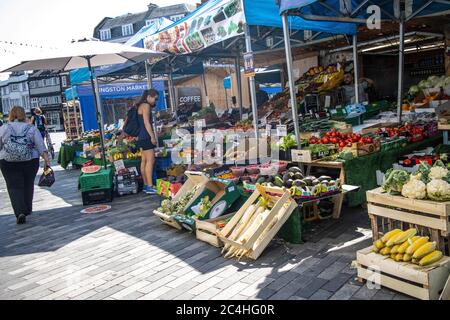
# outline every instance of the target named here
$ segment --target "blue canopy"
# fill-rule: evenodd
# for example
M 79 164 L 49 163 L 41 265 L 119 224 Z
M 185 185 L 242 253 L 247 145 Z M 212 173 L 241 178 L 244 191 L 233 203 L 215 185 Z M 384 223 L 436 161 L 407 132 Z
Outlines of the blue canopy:
M 336 21 L 343 22 L 366 23 L 366 18 L 370 17 L 373 13 L 366 9 L 370 6 L 375 5 L 381 8 L 381 18 L 384 20 L 398 20 L 399 16 L 398 14 L 399 10 L 395 6 L 397 2 L 393 0 L 389 1 L 383 0 L 348 0 L 344 1 L 340 0 L 280 0 L 280 12 L 283 13 L 287 11 L 292 15 L 297 15 L 304 18 L 319 21 Z M 450 10 L 450 1 L 442 0 L 411 0 L 411 5 L 406 4 L 406 19 L 408 20 L 414 17 L 426 16 L 439 13 L 445 14 L 445 11 Z
M 103 84 L 99 85 L 99 92 L 101 100 L 112 99 L 137 98 L 141 96 L 144 90 L 148 89 L 148 86 L 146 82 L 140 82 L 138 83 L 125 83 Z M 78 98 L 80 102 L 81 111 L 83 122 L 83 127 L 85 131 L 98 129 L 98 126 L 95 114 L 95 107 L 92 89 L 91 85 L 79 85 L 74 88 L 75 92 L 75 98 Z M 152 83 L 154 89 L 159 90 L 160 97 L 164 97 L 164 81 L 158 80 L 154 80 Z M 156 111 L 164 110 L 166 107 L 164 98 L 159 99 L 156 107 Z M 72 99 L 72 89 L 67 89 L 65 93 L 67 101 Z
M 254 26 L 264 26 L 282 28 L 282 21 L 280 16 L 278 13 L 279 9 L 275 0 L 244 0 L 244 10 L 247 23 Z M 306 20 L 299 17 L 289 17 L 289 23 L 290 29 L 305 30 L 309 30 L 334 34 L 356 34 L 356 25 L 349 23 L 341 24 L 333 22 L 321 22 Z

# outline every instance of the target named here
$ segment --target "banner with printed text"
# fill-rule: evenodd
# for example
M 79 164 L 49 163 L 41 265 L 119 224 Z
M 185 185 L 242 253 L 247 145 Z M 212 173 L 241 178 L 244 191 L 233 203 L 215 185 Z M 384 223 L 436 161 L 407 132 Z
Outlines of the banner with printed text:
M 213 0 L 198 9 L 193 15 L 182 20 L 161 32 L 145 38 L 144 44 L 147 49 L 175 54 L 184 54 L 193 52 L 197 52 L 212 45 L 244 33 L 245 17 L 242 5 L 241 0 Z

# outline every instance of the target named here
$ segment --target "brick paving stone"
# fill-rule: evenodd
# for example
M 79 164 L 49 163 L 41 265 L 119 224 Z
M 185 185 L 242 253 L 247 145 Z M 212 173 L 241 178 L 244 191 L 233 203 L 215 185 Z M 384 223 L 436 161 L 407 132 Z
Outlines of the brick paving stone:
M 194 299 L 195 300 L 209 300 L 213 298 L 218 295 L 221 291 L 221 290 L 217 288 L 212 287 L 208 289 L 201 294 L 196 296 Z
M 298 290 L 295 294 L 297 296 L 305 298 L 309 298 L 310 297 L 326 283 L 327 283 L 327 280 L 320 278 L 313 278 L 312 281 L 308 282 L 307 285 Z
M 318 277 L 323 279 L 330 280 L 336 277 L 344 267 L 345 267 L 349 264 L 342 262 L 334 262 L 332 265 L 327 268 L 321 273 L 318 276 Z
M 339 290 L 344 284 L 348 282 L 348 280 L 353 276 L 345 273 L 340 273 L 331 279 L 323 286 L 320 288 L 331 292 L 335 292 Z
M 349 284 L 347 284 L 342 287 L 331 297 L 330 296 L 330 300 L 349 300 L 360 287 L 355 285 Z
M 371 300 L 374 296 L 379 290 L 375 289 L 370 289 L 365 285 L 364 285 L 360 287 L 360 288 L 352 297 L 352 299 Z
M 374 300 L 392 300 L 396 294 L 396 292 L 391 291 L 385 288 L 381 288 L 372 298 Z
M 333 294 L 332 292 L 322 289 L 318 289 L 313 295 L 308 298 L 308 300 L 328 300 Z

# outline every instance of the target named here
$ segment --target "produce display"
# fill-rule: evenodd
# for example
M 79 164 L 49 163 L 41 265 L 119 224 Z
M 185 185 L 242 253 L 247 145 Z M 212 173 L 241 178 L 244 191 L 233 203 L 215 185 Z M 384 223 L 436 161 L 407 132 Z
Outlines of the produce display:
M 443 256 L 442 252 L 436 249 L 436 242 L 430 242 L 428 237 L 417 236 L 417 229 L 413 228 L 403 231 L 399 229 L 395 229 L 387 233 L 380 239 L 373 243 L 373 251 L 388 257 L 398 262 L 409 262 L 423 267 L 432 265 L 440 260 Z
M 263 185 L 261 186 L 272 187 L 285 188 L 289 190 L 291 196 L 301 198 L 314 198 L 332 192 L 339 192 L 342 186 L 340 179 L 334 180 L 328 176 L 321 176 L 317 178 L 314 176 L 304 176 L 300 168 L 296 167 L 291 167 L 288 171 L 283 174 L 278 174 L 270 176 L 265 176 L 261 175 L 257 177 L 256 183 Z
M 352 133 L 346 134 L 342 134 L 335 129 L 330 129 L 332 130 L 326 132 L 324 136 L 320 138 L 313 136 L 309 139 L 309 144 L 335 144 L 337 148 L 342 149 L 346 147 L 352 147 L 353 143 L 372 144 L 374 143 L 374 139 L 371 137 L 366 137 L 359 134 Z
M 444 75 L 442 76 L 431 76 L 425 80 L 420 81 L 417 85 L 411 86 L 408 93 L 411 100 L 415 99 L 417 103 L 418 102 L 427 103 L 434 100 L 449 100 L 450 98 L 447 94 L 447 90 L 443 90 L 450 87 L 450 77 Z
M 425 162 L 421 162 L 417 172 L 411 174 L 404 170 L 397 170 L 391 169 L 386 173 L 384 182 L 382 186 L 382 191 L 394 194 L 400 194 L 405 197 L 412 199 L 428 199 L 436 201 L 450 201 L 450 173 L 442 161 L 439 160 L 432 166 Z
M 192 199 L 198 190 L 200 186 L 196 186 L 177 201 L 168 200 L 164 200 L 161 202 L 161 206 L 156 210 L 158 211 L 165 214 L 171 215 L 171 216 L 184 213 L 185 208 Z

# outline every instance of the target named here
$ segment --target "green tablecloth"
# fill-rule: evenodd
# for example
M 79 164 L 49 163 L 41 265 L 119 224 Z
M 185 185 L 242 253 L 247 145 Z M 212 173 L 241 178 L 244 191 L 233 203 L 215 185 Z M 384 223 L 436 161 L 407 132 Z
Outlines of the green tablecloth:
M 386 172 L 396 162 L 398 157 L 402 155 L 426 148 L 430 146 L 434 146 L 442 142 L 442 136 L 440 135 L 416 143 L 410 144 L 405 147 L 388 151 L 379 152 L 374 154 L 353 159 L 345 162 L 344 166 L 345 172 L 345 183 L 351 185 L 359 186 L 362 188 L 357 192 L 348 193 L 348 205 L 351 207 L 359 206 L 366 202 L 366 191 L 373 189 L 377 187 L 376 171 Z
M 58 164 L 60 164 L 65 170 L 69 164 L 74 161 L 76 152 L 78 151 L 82 151 L 83 149 L 83 145 L 81 144 L 69 145 L 62 144 L 58 155 Z

